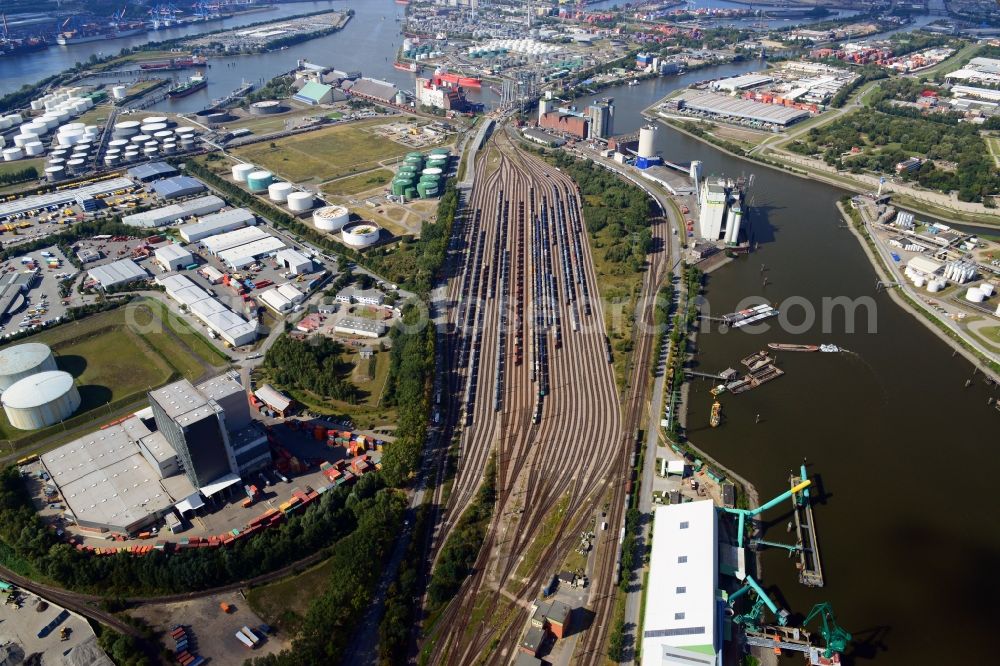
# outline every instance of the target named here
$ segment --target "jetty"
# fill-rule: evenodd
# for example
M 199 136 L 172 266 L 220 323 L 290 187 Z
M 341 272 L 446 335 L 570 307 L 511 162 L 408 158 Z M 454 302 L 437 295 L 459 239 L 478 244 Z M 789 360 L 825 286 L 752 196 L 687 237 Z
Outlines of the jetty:
M 796 537 L 796 553 L 798 560 L 797 565 L 799 582 L 809 587 L 820 587 L 824 586 L 824 580 L 809 489 L 807 488 L 797 496 L 793 495 L 792 499 Z M 805 465 L 801 465 L 800 475 L 790 475 L 790 482 L 793 488 L 806 478 Z

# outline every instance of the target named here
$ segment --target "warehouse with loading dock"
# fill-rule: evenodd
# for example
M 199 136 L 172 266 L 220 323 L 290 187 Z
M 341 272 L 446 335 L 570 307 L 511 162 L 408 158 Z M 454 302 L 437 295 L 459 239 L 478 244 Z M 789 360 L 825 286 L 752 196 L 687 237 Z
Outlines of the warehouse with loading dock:
M 88 277 L 103 289 L 125 284 L 135 281 L 148 279 L 149 275 L 146 270 L 130 259 L 122 259 L 105 265 L 94 267 L 88 271 Z
M 199 193 L 207 189 L 201 182 L 189 176 L 182 175 L 158 180 L 152 183 L 152 189 L 161 199 L 168 199 L 189 196 Z
M 175 271 L 190 265 L 194 262 L 194 258 L 191 252 L 185 249 L 182 245 L 174 243 L 155 248 L 154 255 L 158 263 L 167 271 Z
M 174 273 L 155 278 L 157 283 L 165 288 L 166 293 L 169 297 L 188 308 L 189 312 L 199 319 L 224 341 L 235 347 L 252 343 L 257 337 L 257 322 L 248 321 L 231 310 L 187 277 Z
M 122 217 L 122 223 L 132 226 L 146 228 L 152 228 L 174 224 L 189 217 L 207 215 L 220 210 L 225 206 L 225 202 L 216 195 L 208 195 L 186 201 Z
M 208 215 L 195 224 L 187 225 L 180 229 L 180 233 L 185 242 L 199 242 L 206 238 L 256 224 L 256 218 L 249 210 L 242 208 L 236 208 L 230 210 L 217 213 L 213 215 Z

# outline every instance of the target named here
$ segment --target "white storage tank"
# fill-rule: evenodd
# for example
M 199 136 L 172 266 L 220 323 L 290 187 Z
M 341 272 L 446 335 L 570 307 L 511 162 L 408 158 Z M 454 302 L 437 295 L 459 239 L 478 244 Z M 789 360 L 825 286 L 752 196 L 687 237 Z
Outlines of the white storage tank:
M 128 140 L 124 139 L 115 139 L 108 142 L 108 148 L 116 148 L 121 149 L 125 148 L 128 144 Z
M 23 116 L 19 113 L 9 114 L 6 118 L 10 121 L 10 125 L 8 127 L 15 125 L 21 124 L 23 121 Z
M 104 164 L 109 167 L 116 167 L 120 163 L 121 157 L 118 155 L 107 155 L 104 159 Z
M 125 139 L 138 134 L 140 125 L 139 121 L 123 121 L 115 124 L 113 130 L 113 135 L 115 139 Z
M 918 288 L 924 287 L 925 283 L 924 277 L 920 276 L 916 276 L 913 281 L 914 285 Z
M 277 202 L 285 202 L 290 194 L 294 192 L 294 187 L 291 183 L 285 182 L 277 182 L 268 186 L 268 195 L 271 200 Z
M 3 149 L 2 153 L 4 161 L 15 161 L 20 159 L 24 156 L 22 148 L 18 147 L 12 147 L 10 148 Z
M 141 126 L 140 131 L 145 134 L 155 135 L 157 132 L 166 130 L 167 126 L 166 123 L 143 123 Z
M 977 287 L 970 287 L 967 291 L 965 295 L 965 299 L 970 302 L 975 303 L 980 303 L 985 300 L 985 296 L 983 292 Z
M 120 85 L 112 87 L 112 95 L 115 100 L 122 100 L 126 95 L 127 87 Z
M 80 407 L 81 399 L 73 378 L 69 373 L 57 370 L 51 370 L 27 376 L 5 390 L 0 398 L 9 422 L 13 427 L 23 430 L 33 430 L 43 428 L 60 422 L 71 416 Z
M 78 174 L 86 170 L 86 161 L 81 158 L 75 158 L 77 159 L 72 159 L 67 162 L 66 165 L 71 173 Z
M 0 351 L 0 391 L 4 391 L 21 379 L 34 374 L 51 370 L 57 370 L 56 362 L 50 348 L 45 344 L 33 342 L 11 346 Z
M 941 291 L 945 285 L 941 280 L 935 279 L 929 282 L 927 286 L 928 291 L 934 293 Z
M 986 298 L 991 297 L 995 292 L 995 287 L 992 283 L 984 282 L 979 285 L 979 290 L 983 293 Z
M 287 204 L 290 211 L 295 212 L 304 212 L 312 209 L 314 201 L 314 195 L 307 192 L 293 192 L 287 195 Z
M 26 155 L 31 156 L 39 156 L 44 154 L 44 147 L 42 143 L 38 141 L 34 141 L 26 144 L 23 147 Z
M 66 168 L 62 165 L 52 165 L 44 169 L 45 179 L 49 182 L 56 182 L 66 178 Z
M 144 144 L 151 140 L 150 136 L 143 134 L 137 134 L 130 137 L 130 143 L 138 145 Z
M 313 224 L 319 230 L 332 233 L 338 231 L 349 222 L 349 212 L 347 208 L 339 205 L 323 206 L 313 213 Z
M 15 146 L 22 147 L 29 143 L 37 142 L 39 140 L 39 136 L 32 133 L 26 134 L 19 134 L 14 137 L 14 142 Z
M 238 182 L 245 182 L 250 173 L 256 171 L 256 167 L 250 164 L 241 163 L 233 166 L 232 169 L 232 178 Z
M 354 248 L 361 249 L 369 247 L 377 242 L 380 236 L 380 228 L 372 222 L 355 222 L 347 225 L 343 227 L 341 232 L 343 242 L 347 245 Z
M 655 156 L 654 142 L 655 138 L 655 128 L 650 126 L 640 128 L 639 135 L 638 156 L 647 158 Z

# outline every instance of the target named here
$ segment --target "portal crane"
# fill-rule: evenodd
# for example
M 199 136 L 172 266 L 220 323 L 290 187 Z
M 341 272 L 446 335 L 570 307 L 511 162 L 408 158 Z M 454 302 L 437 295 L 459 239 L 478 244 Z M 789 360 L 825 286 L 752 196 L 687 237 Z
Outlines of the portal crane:
M 814 606 L 803 622 L 803 628 L 818 615 L 823 623 L 821 631 L 825 644 L 824 657 L 829 658 L 835 653 L 843 653 L 853 636 L 837 624 L 830 604 L 825 601 Z
M 776 604 L 752 576 L 747 575 L 744 586 L 729 596 L 727 601 L 731 609 L 735 601 L 752 590 L 757 598 L 750 611 L 741 615 L 734 615 L 733 621 L 755 631 L 759 628 L 763 608 L 765 604 L 775 617 L 780 626 L 786 626 L 789 616 L 788 611 L 780 608 Z
M 792 497 L 797 493 L 809 487 L 812 482 L 810 479 L 805 479 L 792 488 L 762 505 L 754 509 L 743 509 L 723 507 L 723 510 L 729 513 L 737 515 L 738 519 L 737 542 L 737 546 L 740 548 L 744 547 L 745 527 L 745 522 L 747 518 L 752 518 Z

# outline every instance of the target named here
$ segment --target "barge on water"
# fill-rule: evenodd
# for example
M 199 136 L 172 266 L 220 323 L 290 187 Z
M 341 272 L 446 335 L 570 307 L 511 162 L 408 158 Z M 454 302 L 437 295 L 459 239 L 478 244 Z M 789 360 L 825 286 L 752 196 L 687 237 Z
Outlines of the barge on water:
M 756 306 L 723 316 L 722 318 L 725 323 L 732 327 L 737 328 L 761 321 L 765 319 L 777 316 L 780 314 L 778 309 L 769 304 L 761 304 Z

